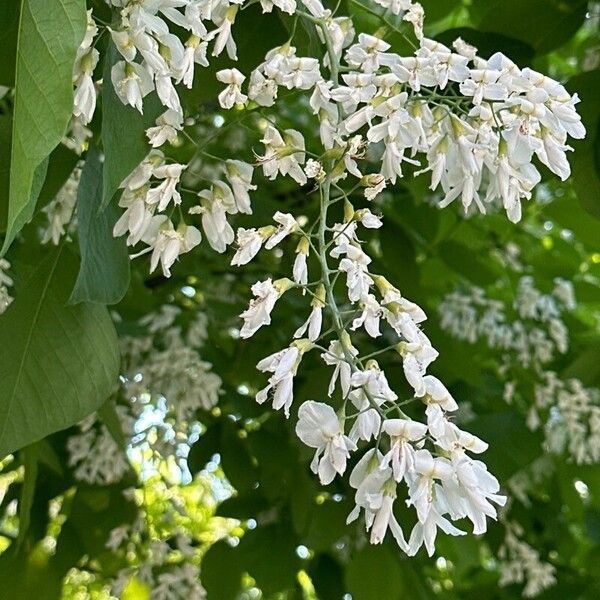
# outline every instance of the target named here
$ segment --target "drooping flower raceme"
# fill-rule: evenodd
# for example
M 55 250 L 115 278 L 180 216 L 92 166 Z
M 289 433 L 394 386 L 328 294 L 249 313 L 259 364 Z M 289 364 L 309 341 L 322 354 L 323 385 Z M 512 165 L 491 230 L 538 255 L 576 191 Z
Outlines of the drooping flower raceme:
M 145 97 L 154 89 L 166 110 L 146 133 L 153 151 L 123 183 L 120 206 L 126 210 L 113 229 L 115 235 L 127 235 L 127 245 L 147 244 L 137 255 L 151 251 L 151 270 L 160 264 L 167 277 L 178 256 L 200 243 L 199 223 L 211 248 L 223 254 L 235 243 L 231 265 L 249 264 L 261 251 L 294 252 L 291 278 L 266 276 L 251 287 L 253 298 L 242 315 L 241 338 L 250 338 L 270 323 L 280 297 L 297 292 L 307 307 L 288 346 L 258 362 L 257 368 L 270 377 L 255 399 L 289 415 L 294 413 L 294 379 L 305 354 L 316 350 L 332 374 L 328 390 L 298 407 L 297 435 L 315 454 L 311 467 L 324 485 L 344 474 L 350 454 L 366 449 L 349 478 L 357 503 L 348 520 L 363 516 L 372 543 L 381 543 L 388 528 L 403 551 L 412 556 L 423 545 L 432 555 L 438 529 L 449 535 L 465 535 L 452 522 L 467 517 L 475 533 L 483 533 L 505 499 L 494 476 L 473 455 L 485 451 L 486 443 L 462 430 L 447 417 L 459 407 L 446 386 L 430 372 L 438 353 L 423 330 L 427 315 L 378 271 L 363 240 L 366 231 L 386 227 L 375 209 L 355 208 L 354 202 L 370 202 L 410 173 L 427 175 L 442 208 L 458 201 L 466 212 L 504 209 L 512 222 L 520 220 L 522 200 L 529 200 L 540 178 L 534 158 L 562 178 L 568 177 L 568 138 L 580 139 L 586 134 L 575 108 L 578 100 L 559 83 L 529 68 L 521 69 L 500 52 L 484 60 L 473 47 L 458 39 L 451 48 L 424 36 L 424 8 L 410 0 L 375 0 L 379 5 L 400 16 L 407 35 L 413 35 L 417 46 L 412 56 L 400 56 L 389 43 L 370 32 L 356 32 L 350 17 L 335 14 L 318 0 L 260 0 L 263 12 L 280 10 L 306 22 L 322 43 L 322 56 L 300 56 L 292 40 L 266 53 L 264 61 L 248 74 L 229 67 L 216 74 L 221 86 L 218 101 L 222 109 L 270 108 L 257 133 L 256 176 L 251 162 L 213 158 L 207 187 L 198 191 L 192 206 L 180 211 L 184 198 L 178 189 L 192 167 L 167 160 L 167 146 L 186 133 L 177 84 L 192 87 L 195 71 L 223 52 L 236 59 L 235 20 L 247 2 L 152 1 L 119 3 L 120 23 L 110 34 L 121 57 L 111 71 L 111 82 L 120 100 L 143 112 Z M 314 221 L 280 209 L 273 215 L 273 222 L 234 228 L 236 214 L 252 215 L 251 194 L 261 171 L 265 180 L 283 179 L 298 185 L 319 210 Z M 412 392 L 408 400 L 392 389 L 382 367 L 359 350 L 365 335 L 374 340 L 385 337 Z M 313 117 L 310 128 L 293 129 L 278 111 L 280 97 L 289 91 L 304 95 Z M 406 537 L 394 515 L 398 495 L 414 510 L 414 527 Z M 401 410 L 403 402 L 423 403 L 423 418 L 410 417 Z M 170 24 L 187 33 L 183 42 L 169 31 Z M 332 218 L 331 206 L 343 206 L 343 216 Z M 312 130 L 318 131 L 318 144 L 311 139 Z M 172 220 L 175 208 L 180 214 L 176 225 Z M 208 156 L 201 146 L 197 157 Z

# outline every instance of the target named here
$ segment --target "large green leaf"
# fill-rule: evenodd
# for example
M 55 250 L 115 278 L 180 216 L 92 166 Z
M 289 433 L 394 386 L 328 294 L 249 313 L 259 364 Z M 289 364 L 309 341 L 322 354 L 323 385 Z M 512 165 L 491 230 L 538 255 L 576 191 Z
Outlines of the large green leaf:
M 574 34 L 584 22 L 588 4 L 586 0 L 474 0 L 472 12 L 481 17 L 478 24 L 479 30 L 503 34 L 518 39 L 531 45 L 538 54 L 544 54 L 565 44 Z
M 123 59 L 111 41 L 107 50 L 103 77 L 104 85 L 102 95 L 102 140 L 105 156 L 103 176 L 103 190 L 101 207 L 105 208 L 113 197 L 122 181 L 136 168 L 148 153 L 150 148 L 145 133 L 146 129 L 154 125 L 156 119 L 164 110 L 154 92 L 144 99 L 143 116 L 134 108 L 128 105 L 124 105 L 117 95 L 113 87 L 111 79 L 111 69 L 113 65 Z
M 570 93 L 577 93 L 581 99 L 581 103 L 577 105 L 577 109 L 587 129 L 587 137 L 582 140 L 569 140 L 574 149 L 573 154 L 569 157 L 572 165 L 572 179 L 574 188 L 580 202 L 585 209 L 596 217 L 600 218 L 600 178 L 599 167 L 596 157 L 600 143 L 600 70 L 594 70 L 572 78 L 566 85 Z
M 18 25 L 19 19 L 19 8 L 20 4 L 19 0 L 4 0 L 0 4 L 0 46 L 4 55 L 0 63 L 0 85 L 11 87 L 14 85 L 14 73 L 16 57 Z
M 0 233 L 3 233 L 6 229 L 8 210 L 9 180 L 9 165 L 4 161 L 0 161 Z M 0 147 L 8 149 L 10 146 L 12 122 L 9 114 L 4 115 L 0 115 Z
M 73 99 L 72 72 L 77 50 L 84 36 L 86 25 L 86 8 L 84 0 L 22 0 L 19 27 L 15 81 L 15 99 L 11 151 L 10 188 L 7 229 L 3 252 L 7 249 L 17 233 L 32 216 L 41 184 L 33 185 L 37 169 L 59 143 L 67 128 L 72 111 Z M 46 172 L 37 171 L 38 178 Z
M 102 211 L 98 211 L 102 198 L 102 167 L 101 154 L 97 148 L 93 147 L 88 154 L 87 159 L 82 171 L 77 200 L 78 216 L 78 228 L 81 262 L 79 274 L 70 299 L 71 303 L 86 301 L 97 302 L 104 304 L 115 304 L 121 300 L 128 288 L 130 275 L 130 263 L 124 238 L 115 238 L 111 233 L 121 211 L 113 202 Z
M 0 321 L 0 457 L 12 452 L 54 432 L 72 425 L 99 408 L 116 387 L 119 368 L 119 357 L 116 333 L 106 307 L 97 304 L 85 303 L 74 306 L 65 306 L 66 297 L 77 271 L 77 261 L 62 246 L 52 252 L 40 263 Z
M 403 587 L 399 561 L 388 545 L 378 546 L 367 545 L 362 549 L 356 552 L 352 557 L 346 569 L 346 585 L 353 598 L 360 600 L 379 600 L 384 598 L 388 600 L 401 600 Z

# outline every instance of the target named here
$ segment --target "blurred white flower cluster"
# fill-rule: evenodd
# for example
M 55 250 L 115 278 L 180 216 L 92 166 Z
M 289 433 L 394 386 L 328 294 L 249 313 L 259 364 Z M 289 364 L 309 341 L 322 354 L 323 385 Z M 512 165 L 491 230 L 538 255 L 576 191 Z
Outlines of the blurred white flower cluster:
M 522 595 L 527 598 L 535 597 L 556 583 L 556 570 L 553 565 L 541 559 L 538 551 L 521 539 L 524 532 L 517 522 L 503 521 L 506 531 L 504 540 L 498 554 L 500 561 L 500 575 L 499 586 L 507 586 L 513 584 L 525 584 Z
M 139 323 L 148 330 L 148 336 L 122 337 L 122 355 L 123 367 L 121 403 L 116 405 L 116 413 L 128 451 L 124 452 L 115 441 L 114 436 L 97 414 L 92 415 L 78 425 L 80 432 L 68 439 L 69 464 L 76 467 L 74 471 L 76 479 L 94 484 L 105 485 L 121 480 L 130 468 L 130 458 L 132 450 L 139 449 L 145 458 L 144 449 L 148 448 L 163 459 L 176 456 L 180 444 L 188 444 L 197 410 L 209 410 L 217 403 L 221 393 L 221 380 L 212 370 L 212 365 L 200 358 L 199 352 L 207 336 L 207 319 L 204 313 L 198 312 L 184 331 L 175 322 L 182 310 L 174 306 L 164 305 L 159 312 L 147 314 Z
M 118 555 L 135 558 L 135 564 L 124 568 L 117 572 L 111 584 L 111 594 L 120 598 L 132 578 L 146 589 L 150 600 L 175 600 L 181 598 L 193 600 L 204 600 L 206 593 L 200 581 L 200 570 L 198 564 L 198 551 L 191 537 L 179 528 L 170 541 L 156 538 L 156 532 L 148 531 L 148 526 L 141 514 L 131 525 L 122 525 L 112 530 L 106 544 L 108 550 Z M 167 496 L 166 500 L 169 504 L 166 510 L 167 516 L 173 517 L 169 512 L 184 514 L 185 508 L 177 504 L 177 498 Z
M 67 449 L 69 454 L 68 465 L 74 467 L 74 478 L 89 484 L 100 485 L 110 485 L 120 480 L 130 470 L 130 466 L 127 455 L 114 438 L 114 433 L 109 430 L 96 413 L 88 417 L 78 425 L 79 433 L 70 437 L 67 442 Z M 128 440 L 132 437 L 136 420 L 129 407 L 120 405 L 115 407 L 117 420 L 122 430 L 123 439 Z
M 568 452 L 577 464 L 591 464 L 600 462 L 600 389 L 587 387 L 577 379 L 562 380 L 553 372 L 543 372 L 542 380 L 536 383 L 534 389 L 534 403 L 528 415 L 528 424 L 533 429 L 537 429 L 545 420 L 544 427 L 546 446 L 550 452 L 559 453 Z
M 511 316 L 504 302 L 489 298 L 481 288 L 473 287 L 465 291 L 456 290 L 445 296 L 438 308 L 441 327 L 455 338 L 473 343 L 482 340 L 490 347 L 506 353 L 507 360 L 526 366 L 541 366 L 553 360 L 557 353 L 564 354 L 568 349 L 569 341 L 568 330 L 561 317 L 563 313 L 574 310 L 576 306 L 572 283 L 557 277 L 553 291 L 545 295 L 535 287 L 533 279 L 528 276 L 522 276 L 519 281 L 513 304 L 515 315 Z
M 166 402 L 167 411 L 174 419 L 175 423 L 185 427 L 192 419 L 196 410 L 209 410 L 217 404 L 221 391 L 222 380 L 212 370 L 212 364 L 202 360 L 199 353 L 207 335 L 206 330 L 207 322 L 205 313 L 198 312 L 185 333 L 175 321 L 182 311 L 177 307 L 165 304 L 158 313 L 151 313 L 140 319 L 140 324 L 147 328 L 149 335 L 145 338 L 125 338 L 123 348 L 124 361 L 126 366 L 125 380 L 124 384 L 127 396 L 134 400 L 146 400 L 150 397 L 163 397 Z

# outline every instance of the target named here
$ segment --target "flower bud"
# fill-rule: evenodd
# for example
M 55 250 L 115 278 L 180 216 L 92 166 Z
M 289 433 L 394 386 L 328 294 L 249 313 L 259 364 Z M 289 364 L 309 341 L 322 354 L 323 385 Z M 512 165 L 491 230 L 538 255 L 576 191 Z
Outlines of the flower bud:
M 355 211 L 353 205 L 346 199 L 344 203 L 344 223 L 348 223 L 355 219 Z
M 297 286 L 294 282 L 288 278 L 282 278 L 273 282 L 273 286 L 277 291 L 280 297 L 287 291 L 292 288 Z

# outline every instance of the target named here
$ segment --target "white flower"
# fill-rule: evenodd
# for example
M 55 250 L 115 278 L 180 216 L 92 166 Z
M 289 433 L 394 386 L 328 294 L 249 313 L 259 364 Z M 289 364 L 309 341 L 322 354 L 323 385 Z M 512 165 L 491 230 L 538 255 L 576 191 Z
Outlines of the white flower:
M 232 27 L 236 17 L 239 6 L 236 4 L 232 4 L 227 8 L 223 20 L 219 26 L 208 35 L 207 40 L 208 41 L 216 38 L 212 54 L 214 56 L 219 56 L 226 47 L 228 57 L 232 60 L 237 60 L 237 50 L 235 41 L 232 35 Z
M 155 80 L 156 92 L 163 105 L 172 110 L 180 114 L 183 112 L 181 105 L 180 100 L 170 75 L 168 74 L 157 74 L 155 76 Z
M 150 142 L 151 146 L 155 148 L 161 146 L 167 142 L 172 142 L 176 140 L 177 136 L 177 132 L 181 130 L 183 126 L 183 118 L 181 114 L 175 110 L 169 109 L 155 120 L 157 125 L 146 130 L 146 135 Z
M 346 246 L 346 257 L 341 260 L 339 266 L 340 271 L 345 272 L 347 276 L 346 283 L 348 290 L 348 297 L 351 302 L 356 302 L 366 297 L 370 287 L 374 282 L 368 272 L 368 266 L 372 260 L 361 249 L 353 245 Z
M 180 176 L 187 166 L 182 164 L 166 164 L 155 168 L 152 173 L 157 178 L 165 180 L 159 186 L 149 189 L 146 200 L 149 205 L 157 204 L 159 212 L 164 210 L 172 200 L 175 205 L 181 204 L 181 196 L 176 187 L 179 182 Z
M 269 107 L 273 105 L 277 96 L 277 84 L 273 79 L 265 77 L 263 73 L 260 70 L 256 69 L 251 73 L 248 91 L 248 97 L 258 104 L 265 107 Z
M 304 185 L 307 180 L 301 166 L 305 160 L 305 146 L 304 139 L 301 133 L 292 129 L 283 130 L 283 135 L 269 124 L 261 141 L 265 146 L 265 154 L 257 159 L 263 168 L 264 175 L 270 179 L 275 179 L 278 173 L 289 175 L 300 185 Z
M 253 168 L 250 164 L 237 160 L 226 160 L 225 165 L 226 177 L 231 186 L 238 211 L 245 214 L 252 214 L 250 199 L 248 192 L 256 189 L 256 185 L 252 185 Z
M 297 252 L 293 267 L 293 278 L 295 282 L 301 285 L 306 285 L 308 281 L 307 254 L 304 252 Z
M 326 174 L 320 162 L 312 158 L 308 159 L 304 168 L 304 172 L 309 179 L 314 179 L 318 182 L 322 181 Z
M 498 494 L 500 487 L 496 478 L 488 472 L 486 465 L 482 462 L 473 460 L 465 454 L 464 449 L 457 448 L 451 452 L 451 461 L 454 468 L 455 478 L 443 482 L 446 499 L 452 518 L 456 519 L 466 517 L 473 523 L 473 533 L 477 535 L 487 532 L 487 516 L 495 520 L 497 515 L 496 509 L 490 501 L 502 506 L 506 503 L 506 497 Z
M 381 335 L 379 328 L 379 324 L 382 313 L 382 309 L 374 295 L 369 293 L 361 301 L 362 311 L 361 315 L 353 320 L 351 329 L 355 330 L 364 325 L 365 329 L 370 336 L 375 338 Z
M 298 230 L 299 227 L 297 222 L 291 214 L 278 211 L 273 216 L 274 221 L 279 224 L 276 231 L 271 235 L 265 244 L 265 249 L 271 249 L 281 242 L 286 237 L 290 234 Z
M 245 79 L 245 77 L 238 69 L 235 68 L 231 69 L 224 69 L 217 72 L 216 75 L 217 80 L 223 83 L 227 84 L 227 86 L 217 97 L 222 108 L 226 109 L 230 109 L 237 104 L 244 104 L 248 97 L 241 92 L 241 86 Z
M 154 271 L 160 262 L 164 276 L 171 277 L 170 268 L 181 254 L 187 253 L 200 243 L 201 239 L 201 233 L 196 227 L 187 225 L 182 222 L 175 230 L 172 222 L 163 215 L 153 217 L 154 223 L 151 223 L 144 236 L 144 240 L 148 243 L 152 250 L 150 272 Z
M 186 43 L 186 47 L 184 53 L 181 63 L 178 68 L 178 82 L 182 81 L 186 87 L 191 88 L 193 84 L 195 62 L 205 67 L 209 64 L 206 56 L 207 46 L 207 42 L 201 42 L 197 35 L 192 35 Z
M 430 375 L 423 376 L 424 388 L 424 393 L 419 395 L 425 403 L 438 405 L 445 411 L 454 411 L 458 409 L 458 406 L 456 402 L 442 382 L 434 376 Z
M 450 479 L 454 473 L 452 465 L 447 459 L 440 457 L 433 457 L 429 450 L 422 449 L 414 452 L 413 459 L 414 468 L 409 474 L 409 497 L 406 502 L 408 506 L 414 505 L 416 509 L 420 524 L 426 521 L 428 514 L 433 507 L 433 502 L 436 497 L 434 493 L 434 480 L 440 480 L 444 481 Z
M 414 556 L 424 543 L 428 554 L 431 557 L 435 551 L 435 542 L 438 527 L 447 535 L 460 536 L 465 535 L 465 532 L 457 528 L 447 519 L 441 515 L 436 505 L 432 505 L 423 521 L 417 522 L 414 527 L 409 538 L 408 547 L 406 551 L 409 556 Z M 437 489 L 442 490 L 439 486 L 435 485 Z
M 359 413 L 350 432 L 350 438 L 354 440 L 362 439 L 368 441 L 379 433 L 381 426 L 381 417 L 378 407 L 387 401 L 397 401 L 397 396 L 390 388 L 384 373 L 374 361 L 370 361 L 368 368 L 362 371 L 355 371 L 351 377 L 351 384 L 355 389 L 350 392 L 348 396 Z
M 352 372 L 352 368 L 350 363 L 346 358 L 343 345 L 339 340 L 332 340 L 326 352 L 322 353 L 321 356 L 326 364 L 335 366 L 329 385 L 328 394 L 330 396 L 334 393 L 336 383 L 339 377 L 342 393 L 342 397 L 346 398 L 349 392 Z M 358 355 L 358 350 L 349 343 L 348 348 L 349 357 L 353 357 Z
M 209 190 L 202 190 L 198 195 L 201 200 L 200 206 L 193 207 L 189 210 L 190 214 L 201 214 L 203 230 L 212 248 L 221 253 L 225 251 L 227 246 L 233 242 L 235 236 L 232 228 L 227 220 L 227 213 L 234 214 L 238 211 L 232 191 L 227 184 L 221 181 L 215 181 Z
M 271 12 L 274 6 L 278 7 L 281 10 L 291 15 L 295 13 L 296 7 L 296 0 L 260 0 L 261 8 L 262 6 L 263 13 Z
M 358 37 L 359 43 L 352 46 L 347 50 L 345 57 L 349 65 L 360 68 L 364 72 L 368 73 L 377 71 L 380 65 L 380 53 L 385 52 L 390 48 L 390 44 L 374 36 L 362 33 Z
M 115 91 L 124 104 L 128 104 L 134 107 L 141 113 L 143 112 L 143 98 L 154 89 L 151 75 L 143 65 L 136 63 L 127 63 L 124 61 L 119 61 L 111 68 L 111 80 Z
M 273 408 L 277 410 L 283 407 L 285 415 L 289 418 L 289 410 L 293 401 L 293 379 L 301 358 L 300 350 L 297 346 L 292 345 L 288 348 L 273 354 L 263 359 L 257 364 L 257 368 L 263 372 L 267 371 L 273 373 L 269 380 L 268 385 L 257 393 L 256 400 L 259 404 L 263 404 L 267 400 L 269 392 L 273 389 Z
M 302 442 L 316 450 L 311 466 L 311 470 L 318 475 L 320 480 L 323 485 L 329 484 L 334 478 L 336 473 L 343 474 L 346 468 L 346 463 L 351 451 L 356 450 L 356 445 L 344 434 L 339 421 L 332 407 L 326 404 L 313 401 L 307 401 L 300 406 L 298 414 L 299 418 L 296 428 L 296 433 Z
M 270 324 L 271 320 L 270 315 L 278 298 L 288 288 L 287 280 L 279 280 L 274 283 L 273 283 L 270 277 L 264 281 L 257 282 L 252 286 L 251 290 L 255 298 L 251 300 L 248 309 L 243 312 L 240 316 L 244 320 L 244 324 L 240 332 L 240 337 L 245 339 L 251 337 L 261 326 Z
M 282 84 L 289 89 L 300 89 L 307 90 L 313 87 L 317 81 L 322 80 L 319 68 L 319 64 L 318 59 L 306 57 L 298 57 L 294 56 L 289 59 L 287 63 L 287 72 L 282 78 Z
M 414 449 L 411 443 L 418 441 L 425 437 L 428 428 L 423 424 L 415 421 L 402 419 L 388 419 L 383 422 L 382 430 L 390 437 L 390 450 L 382 459 L 380 468 L 386 467 L 391 463 L 394 478 L 398 483 L 404 478 L 406 473 L 414 469 Z
M 96 89 L 92 77 L 93 71 L 99 59 L 99 52 L 95 49 L 91 49 L 79 58 L 75 66 L 74 82 L 76 87 L 74 97 L 73 115 L 80 118 L 83 124 L 87 124 L 92 120 L 96 105 Z
M 248 229 L 239 227 L 237 231 L 236 236 L 236 241 L 238 248 L 231 262 L 231 265 L 239 266 L 244 265 L 254 258 L 261 248 L 264 239 L 260 232 L 254 228 Z
M 355 467 L 350 478 L 350 483 L 356 490 L 355 498 L 356 508 L 348 515 L 347 523 L 354 521 L 360 515 L 360 510 L 364 509 L 366 530 L 371 532 L 370 541 L 373 545 L 382 543 L 388 528 L 389 528 L 401 549 L 407 551 L 408 547 L 401 528 L 393 513 L 393 504 L 396 498 L 396 483 L 392 476 L 392 471 L 389 467 L 377 468 L 381 457 L 380 453 L 374 449 L 367 452 Z
M 126 189 L 119 200 L 119 206 L 126 209 L 114 226 L 113 231 L 113 237 L 119 237 L 128 232 L 127 245 L 132 246 L 141 241 L 150 225 L 157 205 L 148 205 L 146 201 L 147 191 L 146 186 L 135 190 Z
M 316 341 L 320 334 L 322 325 L 322 312 L 323 304 L 320 300 L 316 299 L 313 302 L 313 308 L 308 318 L 302 326 L 295 331 L 294 338 L 299 338 L 303 336 L 308 329 L 308 339 L 312 342 Z

